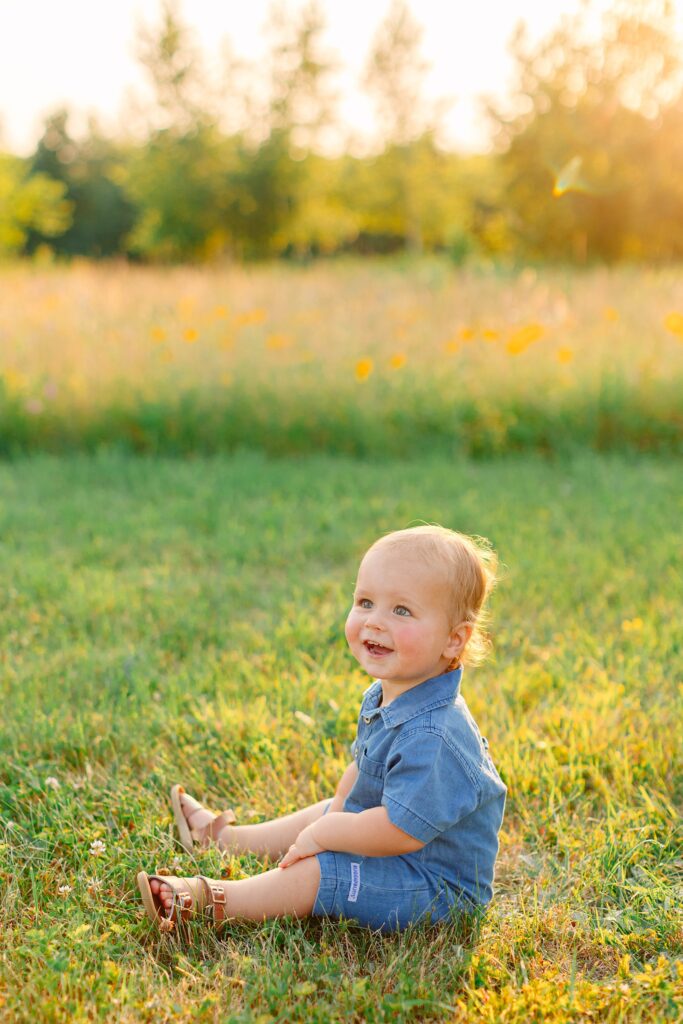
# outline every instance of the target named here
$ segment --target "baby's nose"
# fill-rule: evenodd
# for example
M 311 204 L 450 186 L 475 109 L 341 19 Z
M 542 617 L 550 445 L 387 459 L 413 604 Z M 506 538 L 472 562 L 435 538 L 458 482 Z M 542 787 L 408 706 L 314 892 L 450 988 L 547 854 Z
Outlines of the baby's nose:
M 373 629 L 380 629 L 381 625 L 382 617 L 376 609 L 372 609 L 366 618 L 366 627 Z

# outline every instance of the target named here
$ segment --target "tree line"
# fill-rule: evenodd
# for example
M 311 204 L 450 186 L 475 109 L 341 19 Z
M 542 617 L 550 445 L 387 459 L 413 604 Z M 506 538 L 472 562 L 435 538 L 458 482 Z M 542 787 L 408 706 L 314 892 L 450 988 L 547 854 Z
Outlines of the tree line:
M 631 260 L 670 261 L 683 256 L 683 58 L 671 4 L 665 0 L 618 0 L 604 17 L 600 34 L 588 26 L 588 6 L 533 45 L 521 25 L 510 44 L 515 66 L 514 84 L 505 102 L 487 106 L 495 144 L 490 152 L 473 156 L 445 150 L 437 141 L 445 107 L 422 96 L 427 67 L 420 53 L 421 30 L 404 0 L 394 1 L 372 44 L 362 84 L 375 100 L 382 129 L 382 146 L 371 154 L 326 155 L 325 141 L 336 124 L 335 60 L 324 47 L 325 18 L 316 0 L 294 15 L 280 4 L 272 8 L 269 27 L 270 45 L 266 66 L 255 69 L 225 52 L 221 82 L 212 81 L 173 0 L 164 0 L 158 25 L 140 30 L 137 51 L 151 84 L 153 101 L 137 112 L 145 127 L 143 137 L 108 138 L 93 121 L 84 137 L 71 136 L 67 109 L 52 113 L 30 158 L 0 154 L 0 254 L 113 257 L 163 262 L 314 256 L 347 252 L 446 251 L 457 261 L 473 258 L 579 262 Z

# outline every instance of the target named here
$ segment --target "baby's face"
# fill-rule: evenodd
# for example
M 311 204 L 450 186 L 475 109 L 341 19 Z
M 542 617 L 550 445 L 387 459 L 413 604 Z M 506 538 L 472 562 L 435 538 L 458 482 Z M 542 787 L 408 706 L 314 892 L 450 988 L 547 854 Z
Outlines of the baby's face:
M 379 548 L 368 553 L 362 561 L 358 574 L 353 603 L 346 622 L 346 637 L 352 652 L 365 671 L 375 678 L 414 685 L 444 672 L 457 652 L 457 641 L 450 640 L 446 582 L 415 556 Z

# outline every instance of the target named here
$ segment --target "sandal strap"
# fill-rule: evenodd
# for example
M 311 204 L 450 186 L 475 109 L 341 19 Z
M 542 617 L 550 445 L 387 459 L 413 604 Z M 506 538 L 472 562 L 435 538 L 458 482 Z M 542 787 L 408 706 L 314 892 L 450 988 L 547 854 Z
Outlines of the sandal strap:
M 226 810 L 216 816 L 209 826 L 209 833 L 212 839 L 217 840 L 220 833 L 224 827 L 235 823 L 236 817 L 232 810 Z
M 203 884 L 205 899 L 203 906 L 210 910 L 214 923 L 218 924 L 225 920 L 227 916 L 227 902 L 225 890 L 221 884 L 217 883 L 205 876 L 196 876 Z

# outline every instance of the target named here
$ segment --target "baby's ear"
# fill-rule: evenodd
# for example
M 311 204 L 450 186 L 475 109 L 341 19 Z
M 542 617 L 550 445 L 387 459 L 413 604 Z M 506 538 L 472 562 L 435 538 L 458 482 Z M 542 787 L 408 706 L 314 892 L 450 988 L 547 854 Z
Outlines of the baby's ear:
M 468 622 L 461 622 L 450 631 L 447 645 L 444 651 L 444 656 L 451 658 L 459 658 L 471 636 L 473 629 L 473 624 Z

